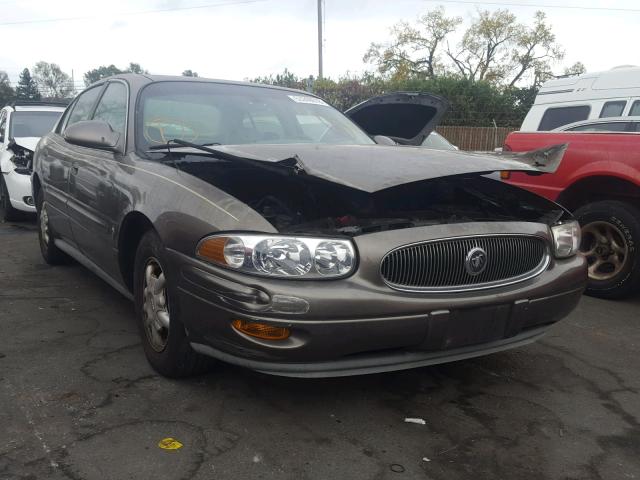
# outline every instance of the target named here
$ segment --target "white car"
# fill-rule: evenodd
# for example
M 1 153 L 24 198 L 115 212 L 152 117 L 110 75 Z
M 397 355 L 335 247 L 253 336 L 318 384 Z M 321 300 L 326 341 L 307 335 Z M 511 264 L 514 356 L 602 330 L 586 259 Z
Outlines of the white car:
M 17 101 L 0 109 L 0 221 L 11 221 L 19 219 L 26 213 L 36 213 L 32 195 L 31 176 L 33 154 L 40 137 L 51 131 L 65 108 L 65 104 L 48 102 Z

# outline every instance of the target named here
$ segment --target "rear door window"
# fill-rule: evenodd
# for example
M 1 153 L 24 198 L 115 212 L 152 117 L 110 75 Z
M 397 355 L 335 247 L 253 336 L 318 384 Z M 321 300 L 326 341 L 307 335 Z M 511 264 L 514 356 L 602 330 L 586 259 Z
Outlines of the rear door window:
M 629 116 L 640 116 L 640 100 L 636 100 L 632 105 L 629 112 Z
M 549 131 L 565 125 L 587 119 L 590 112 L 590 106 L 587 105 L 583 106 L 574 106 L 562 107 L 548 108 L 545 112 L 538 128 L 539 131 Z
M 612 117 L 616 117 L 621 116 L 623 112 L 627 102 L 625 101 L 611 101 L 604 104 L 600 114 L 600 118 Z

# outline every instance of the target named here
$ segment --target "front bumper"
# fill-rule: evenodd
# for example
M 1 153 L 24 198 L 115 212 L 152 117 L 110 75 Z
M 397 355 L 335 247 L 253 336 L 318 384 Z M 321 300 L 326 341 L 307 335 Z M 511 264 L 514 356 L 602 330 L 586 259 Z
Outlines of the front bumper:
M 24 212 L 35 213 L 36 209 L 33 200 L 32 194 L 31 179 L 30 175 L 26 175 L 17 173 L 13 170 L 6 173 L 3 173 L 6 186 L 9 194 L 11 205 L 16 209 Z
M 230 354 L 207 345 L 192 343 L 192 347 L 199 353 L 233 364 L 268 374 L 282 376 L 306 378 L 320 378 L 370 374 L 416 368 L 462 360 L 490 354 L 526 345 L 535 341 L 543 336 L 547 329 L 545 326 L 526 330 L 515 336 L 478 345 L 474 345 L 447 350 L 435 351 L 410 351 L 388 352 L 356 355 L 345 358 L 329 361 L 321 361 L 309 363 L 288 363 L 256 360 Z
M 271 374 L 318 377 L 371 373 L 410 368 L 477 356 L 519 346 L 536 339 L 552 324 L 564 317 L 575 308 L 586 285 L 586 262 L 581 256 L 560 260 L 553 259 L 544 273 L 516 284 L 484 290 L 453 293 L 417 293 L 394 291 L 382 281 L 376 266 L 390 243 L 378 234 L 367 239 L 359 237 L 360 265 L 353 277 L 332 281 L 295 281 L 253 277 L 221 269 L 173 250 L 169 254 L 176 299 L 192 345 L 198 351 L 225 361 Z M 236 318 L 290 328 L 292 336 L 282 341 L 269 341 L 247 336 L 235 330 L 230 324 Z M 268 302 L 276 295 L 303 300 L 309 308 L 295 313 L 273 310 Z M 423 237 L 443 235 L 435 226 L 418 233 Z M 448 235 L 457 234 L 470 226 L 446 226 Z M 525 225 L 510 226 L 520 232 Z M 404 231 L 392 232 L 398 238 Z M 376 248 L 374 240 L 382 245 Z

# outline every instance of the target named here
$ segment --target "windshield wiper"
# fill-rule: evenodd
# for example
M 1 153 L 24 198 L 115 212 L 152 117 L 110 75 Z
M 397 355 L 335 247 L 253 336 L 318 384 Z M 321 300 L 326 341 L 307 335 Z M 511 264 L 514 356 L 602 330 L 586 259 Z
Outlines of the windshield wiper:
M 223 144 L 216 142 L 207 143 L 203 144 L 197 144 L 178 139 L 174 139 L 167 142 L 167 143 L 149 146 L 147 150 L 152 151 L 169 149 L 173 146 L 179 145 L 180 146 L 187 146 L 195 148 L 206 147 L 219 146 Z
M 306 174 L 307 173 L 302 162 L 297 155 L 276 162 L 272 162 L 235 155 L 215 149 L 209 147 L 208 145 L 221 145 L 219 144 L 208 144 L 202 145 L 178 139 L 173 139 L 163 145 L 157 145 L 148 148 L 152 151 L 164 149 L 170 154 L 172 154 L 171 147 L 177 145 L 195 149 L 225 161 L 240 163 L 279 174 L 292 175 Z

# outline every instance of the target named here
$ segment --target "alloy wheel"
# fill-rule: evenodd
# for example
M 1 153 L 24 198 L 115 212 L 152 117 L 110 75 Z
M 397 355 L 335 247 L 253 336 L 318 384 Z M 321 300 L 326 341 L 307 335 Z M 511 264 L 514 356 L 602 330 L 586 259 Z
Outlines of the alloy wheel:
M 614 225 L 610 223 L 602 221 L 596 221 L 588 224 L 582 227 L 582 241 L 580 250 L 587 260 L 589 279 L 599 281 L 610 280 L 621 272 L 629 259 L 629 247 L 625 237 L 620 230 Z
M 155 352 L 162 352 L 166 347 L 168 342 L 170 322 L 170 318 L 167 294 L 166 277 L 158 260 L 154 258 L 150 258 L 147 262 L 144 270 L 143 301 L 143 306 L 142 311 L 144 328 L 150 345 Z

